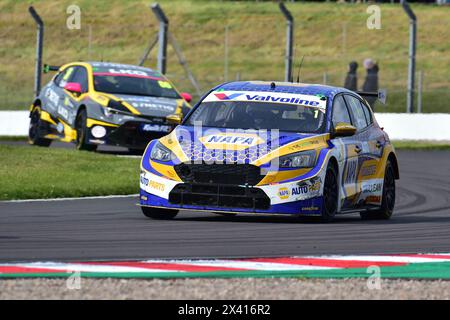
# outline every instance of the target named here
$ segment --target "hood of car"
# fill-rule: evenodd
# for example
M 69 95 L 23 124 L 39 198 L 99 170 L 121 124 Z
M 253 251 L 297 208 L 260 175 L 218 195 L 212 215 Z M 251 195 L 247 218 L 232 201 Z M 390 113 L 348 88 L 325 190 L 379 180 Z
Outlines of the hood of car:
M 315 149 L 319 150 L 327 146 L 328 134 L 306 134 L 273 130 L 243 130 L 216 128 L 206 128 L 187 126 L 178 126 L 171 134 L 160 139 L 161 143 L 174 153 L 180 162 L 197 161 L 211 162 L 218 161 L 223 161 L 237 163 L 248 163 L 258 165 L 265 163 L 276 157 L 301 151 Z
M 160 117 L 164 117 L 171 114 L 174 114 L 178 106 L 183 103 L 183 99 L 176 99 L 161 97 L 139 96 L 128 95 L 114 94 L 115 98 L 124 103 L 129 105 L 138 111 L 141 115 Z

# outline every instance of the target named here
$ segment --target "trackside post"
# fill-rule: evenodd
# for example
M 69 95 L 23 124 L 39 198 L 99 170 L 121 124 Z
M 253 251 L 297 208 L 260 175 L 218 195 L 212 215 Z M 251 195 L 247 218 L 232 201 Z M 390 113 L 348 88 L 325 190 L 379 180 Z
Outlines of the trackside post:
M 42 63 L 43 47 L 44 27 L 44 23 L 43 21 L 36 11 L 33 6 L 30 6 L 28 10 L 31 15 L 35 21 L 37 25 L 37 40 L 36 51 L 35 74 L 35 80 L 34 89 L 35 97 L 39 95 L 41 87 L 41 79 Z
M 159 45 L 157 65 L 158 71 L 163 74 L 167 73 L 166 72 L 167 48 L 167 37 L 169 21 L 166 16 L 162 9 L 157 2 L 151 5 L 151 9 L 159 21 L 160 22 L 158 39 Z
M 402 6 L 405 12 L 408 16 L 410 25 L 409 32 L 409 56 L 408 79 L 407 102 L 407 108 L 406 113 L 412 113 L 414 109 L 414 100 L 415 66 L 416 44 L 416 23 L 417 19 L 416 16 L 409 5 L 406 0 L 401 0 Z
M 293 49 L 293 44 L 294 20 L 292 15 L 286 7 L 282 1 L 279 5 L 281 11 L 285 17 L 287 21 L 287 28 L 286 45 L 285 68 L 285 81 L 292 81 L 292 71 Z

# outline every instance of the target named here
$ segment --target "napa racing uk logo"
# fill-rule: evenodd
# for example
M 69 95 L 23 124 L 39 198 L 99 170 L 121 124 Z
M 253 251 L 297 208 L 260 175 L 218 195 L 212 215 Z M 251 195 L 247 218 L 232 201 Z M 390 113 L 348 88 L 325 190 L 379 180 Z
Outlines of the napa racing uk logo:
M 200 142 L 208 149 L 236 150 L 243 150 L 253 146 L 255 146 L 264 142 L 264 140 L 256 134 L 246 133 L 228 133 L 220 133 L 207 135 L 199 138 Z

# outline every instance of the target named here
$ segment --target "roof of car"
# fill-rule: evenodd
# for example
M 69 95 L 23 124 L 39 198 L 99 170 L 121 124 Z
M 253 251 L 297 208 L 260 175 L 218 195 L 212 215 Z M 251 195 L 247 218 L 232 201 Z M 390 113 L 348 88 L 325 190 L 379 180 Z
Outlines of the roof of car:
M 238 81 L 232 82 L 225 83 L 215 88 L 229 91 L 261 91 L 268 92 L 289 93 L 293 94 L 316 95 L 322 95 L 328 98 L 333 98 L 337 93 L 344 92 L 353 92 L 344 88 L 325 85 L 286 82 L 272 81 Z M 272 83 L 275 83 L 275 87 L 272 89 Z
M 146 67 L 134 65 L 126 64 L 119 63 L 107 62 L 90 61 L 86 63 L 90 64 L 92 67 L 107 68 L 120 68 L 125 69 L 140 70 L 148 72 L 152 74 L 158 75 L 162 75 L 157 71 Z

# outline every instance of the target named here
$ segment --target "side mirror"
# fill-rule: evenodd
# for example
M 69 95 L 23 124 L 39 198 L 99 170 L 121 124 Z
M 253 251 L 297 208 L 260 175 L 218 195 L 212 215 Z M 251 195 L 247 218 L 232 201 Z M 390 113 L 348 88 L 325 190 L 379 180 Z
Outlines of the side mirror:
M 351 136 L 355 134 L 357 130 L 357 128 L 350 124 L 348 123 L 340 122 L 338 123 L 337 123 L 335 128 L 334 129 L 334 136 L 336 137 L 340 137 Z
M 183 92 L 182 91 L 181 96 L 184 97 L 182 98 L 188 102 L 188 103 L 192 101 L 192 97 L 189 93 Z
M 64 89 L 73 93 L 81 94 L 82 92 L 81 84 L 80 83 L 72 82 L 68 82 L 64 87 Z
M 178 114 L 171 114 L 166 117 L 167 121 L 171 124 L 181 124 L 182 120 L 182 116 Z

